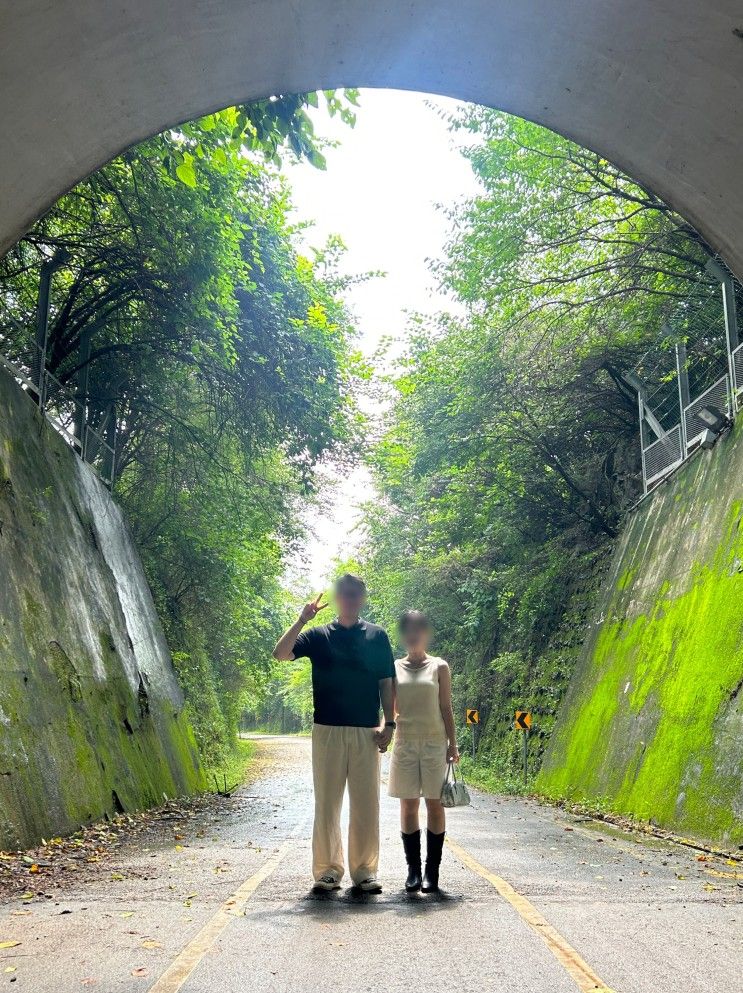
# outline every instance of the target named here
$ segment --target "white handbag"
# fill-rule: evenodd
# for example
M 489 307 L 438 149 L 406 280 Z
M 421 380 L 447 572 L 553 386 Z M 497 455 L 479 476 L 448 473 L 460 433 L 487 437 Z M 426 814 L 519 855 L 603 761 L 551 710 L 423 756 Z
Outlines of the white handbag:
M 458 779 L 456 770 L 455 763 L 449 761 L 446 777 L 441 790 L 441 804 L 446 808 L 460 807 L 470 805 L 471 801 L 470 795 L 463 777 L 461 770 Z

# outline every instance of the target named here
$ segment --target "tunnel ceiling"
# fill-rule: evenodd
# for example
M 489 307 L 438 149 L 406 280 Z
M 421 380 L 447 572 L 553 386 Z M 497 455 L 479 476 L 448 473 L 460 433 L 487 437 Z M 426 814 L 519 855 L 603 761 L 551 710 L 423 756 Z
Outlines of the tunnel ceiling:
M 415 89 L 488 104 L 539 122 L 605 155 L 684 214 L 741 276 L 743 272 L 743 126 L 743 8 L 732 0 L 484 0 L 397 2 L 374 0 L 25 0 L 0 6 L 0 95 L 4 136 L 0 144 L 0 251 L 6 250 L 61 193 L 128 146 L 174 124 L 235 103 L 276 93 L 345 86 Z

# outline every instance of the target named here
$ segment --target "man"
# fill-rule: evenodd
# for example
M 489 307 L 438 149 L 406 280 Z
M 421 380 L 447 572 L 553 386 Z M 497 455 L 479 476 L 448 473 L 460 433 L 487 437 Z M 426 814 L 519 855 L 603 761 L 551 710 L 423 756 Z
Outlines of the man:
M 388 636 L 383 629 L 359 617 L 366 598 L 366 585 L 360 577 L 347 573 L 334 583 L 338 616 L 334 622 L 301 632 L 303 627 L 328 605 L 318 597 L 304 606 L 299 617 L 278 642 L 272 655 L 283 662 L 306 656 L 311 660 L 314 710 L 312 757 L 315 809 L 313 836 L 313 873 L 316 891 L 338 890 L 344 871 L 343 848 L 340 829 L 340 817 L 344 791 L 348 788 L 350 811 L 348 843 L 348 867 L 354 887 L 369 893 L 382 892 L 377 877 L 379 854 L 379 755 L 390 744 L 394 731 L 394 660 Z M 385 720 L 380 726 L 380 700 Z

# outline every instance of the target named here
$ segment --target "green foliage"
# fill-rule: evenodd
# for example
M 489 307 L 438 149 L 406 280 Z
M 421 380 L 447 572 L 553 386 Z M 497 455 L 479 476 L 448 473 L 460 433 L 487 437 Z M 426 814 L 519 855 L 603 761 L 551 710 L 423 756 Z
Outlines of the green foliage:
M 298 659 L 292 662 L 272 662 L 267 679 L 259 691 L 246 702 L 243 717 L 246 728 L 272 733 L 305 733 L 311 731 L 313 710 L 311 674 L 311 663 L 306 659 Z
M 226 762 L 242 708 L 269 678 L 268 658 L 286 616 L 286 598 L 281 586 L 284 554 L 298 538 L 297 503 L 314 491 L 314 468 L 324 457 L 341 463 L 353 450 L 361 421 L 352 395 L 361 370 L 353 351 L 354 331 L 341 299 L 343 284 L 335 270 L 342 249 L 336 239 L 309 258 L 298 253 L 289 214 L 289 191 L 274 167 L 284 149 L 321 167 L 320 145 L 307 110 L 318 104 L 317 97 L 305 94 L 229 109 L 159 136 L 123 154 L 62 198 L 0 264 L 0 334 L 8 351 L 22 356 L 33 325 L 41 260 L 64 251 L 66 262 L 55 276 L 50 322 L 49 367 L 63 384 L 87 390 L 90 423 L 99 424 L 113 404 L 118 419 L 116 492 L 134 533 L 187 697 L 198 743 L 209 766 Z M 346 97 L 324 94 L 328 109 L 352 123 L 353 90 Z
M 642 368 L 648 354 L 673 338 L 663 329 L 667 321 L 684 338 L 695 307 L 710 299 L 709 251 L 696 233 L 666 205 L 603 159 L 533 124 L 482 108 L 466 108 L 451 125 L 471 132 L 475 142 L 467 154 L 481 183 L 481 195 L 451 211 L 452 237 L 444 259 L 434 267 L 442 283 L 460 304 L 459 314 L 416 319 L 409 349 L 388 385 L 389 409 L 384 433 L 370 457 L 382 499 L 366 509 L 365 568 L 384 622 L 391 625 L 402 610 L 413 606 L 430 612 L 436 629 L 435 649 L 452 663 L 457 719 L 467 706 L 479 706 L 485 720 L 478 758 L 501 783 L 517 778 L 521 757 L 512 724 L 514 708 L 525 707 L 536 713 L 531 759 L 536 770 L 585 632 L 586 615 L 623 512 L 639 496 L 636 398 L 621 379 L 623 369 Z
M 191 188 L 197 187 L 202 173 L 200 162 L 206 162 L 208 171 L 217 166 L 227 172 L 239 165 L 247 153 L 255 153 L 266 162 L 280 168 L 282 163 L 281 155 L 285 149 L 298 160 L 304 160 L 323 170 L 327 164 L 321 150 L 325 143 L 316 136 L 311 111 L 320 107 L 319 93 L 280 95 L 219 111 L 162 133 L 153 142 L 164 167 L 169 174 Z M 356 120 L 355 109 L 358 105 L 358 90 L 346 89 L 342 91 L 327 90 L 321 94 L 329 116 L 336 116 L 352 128 Z
M 226 761 L 221 763 L 217 767 L 206 770 L 207 787 L 219 790 L 229 789 L 235 786 L 244 784 L 250 779 L 256 750 L 255 742 L 239 737 L 234 743 L 233 747 Z

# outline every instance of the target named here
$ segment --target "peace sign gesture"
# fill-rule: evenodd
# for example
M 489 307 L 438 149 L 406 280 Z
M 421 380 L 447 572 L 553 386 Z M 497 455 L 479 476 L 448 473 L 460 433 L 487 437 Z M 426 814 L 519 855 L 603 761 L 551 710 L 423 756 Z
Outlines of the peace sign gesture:
M 300 614 L 300 618 L 304 624 L 313 619 L 318 613 L 329 605 L 328 602 L 321 602 L 324 593 L 320 593 L 314 601 L 311 601 L 305 604 Z

